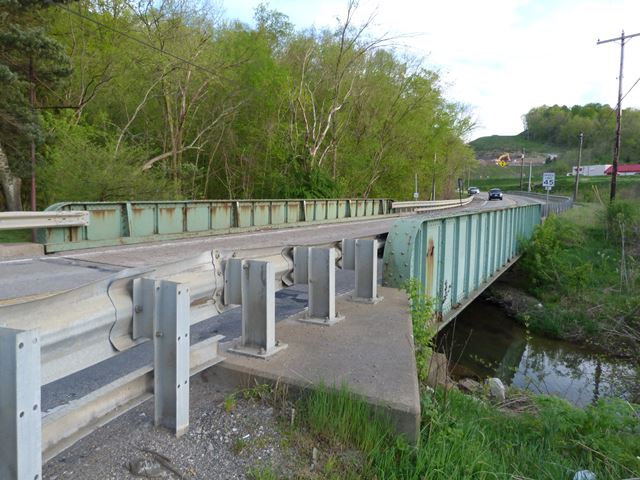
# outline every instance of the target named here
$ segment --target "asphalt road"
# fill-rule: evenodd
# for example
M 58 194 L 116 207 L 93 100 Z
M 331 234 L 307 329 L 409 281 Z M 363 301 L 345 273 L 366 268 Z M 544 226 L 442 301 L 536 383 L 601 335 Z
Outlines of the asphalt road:
M 397 218 L 378 219 L 316 225 L 229 235 L 222 235 L 190 239 L 125 246 L 99 248 L 60 253 L 52 255 L 16 260 L 0 261 L 0 305 L 24 301 L 56 293 L 92 282 L 126 268 L 147 266 L 151 267 L 193 257 L 210 250 L 243 250 L 261 248 L 321 244 L 348 238 L 368 237 L 387 233 Z M 537 203 L 535 199 L 508 195 L 501 201 L 487 201 L 487 193 L 480 193 L 468 206 L 420 214 L 426 217 L 438 217 L 460 212 L 493 209 L 510 206 Z

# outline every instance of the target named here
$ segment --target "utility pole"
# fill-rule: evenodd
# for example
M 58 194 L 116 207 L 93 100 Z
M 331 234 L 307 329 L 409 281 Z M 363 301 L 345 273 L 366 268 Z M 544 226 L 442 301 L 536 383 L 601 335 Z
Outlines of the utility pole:
M 620 41 L 620 68 L 618 80 L 619 80 L 617 111 L 616 116 L 616 134 L 614 146 L 610 198 L 611 202 L 615 199 L 617 183 L 617 176 L 621 142 L 621 137 L 622 87 L 624 56 L 624 46 L 627 40 L 640 35 L 640 33 L 626 36 L 625 35 L 623 30 L 620 37 L 600 41 L 600 40 L 597 41 L 597 45 L 607 43 Z
M 529 168 L 528 187 L 528 192 L 531 192 L 531 186 L 532 168 L 532 158 L 530 158 L 529 163 Z
M 31 162 L 31 210 L 36 212 L 36 157 L 35 140 L 32 136 L 30 144 Z M 29 63 L 29 71 L 30 93 L 30 102 L 32 113 L 35 112 L 35 75 L 34 71 L 33 58 L 30 56 Z
M 522 149 L 521 160 L 520 180 L 520 191 L 523 191 L 523 174 L 524 162 L 525 154 L 525 150 L 524 148 Z
M 31 201 L 31 210 L 35 212 L 37 208 L 36 195 L 36 149 L 35 140 L 32 133 L 30 144 L 31 168 L 31 189 L 30 193 Z M 32 116 L 35 113 L 35 103 L 36 99 L 35 86 L 35 77 L 33 57 L 30 55 L 29 62 L 29 71 L 30 93 L 30 103 Z M 33 228 L 31 232 L 32 242 L 36 243 L 37 238 L 37 230 Z
M 577 201 L 578 195 L 579 184 L 579 180 L 581 165 L 581 160 L 583 143 L 583 139 L 584 135 L 583 132 L 580 132 L 579 137 L 580 141 L 579 148 L 579 154 L 577 167 L 575 185 L 573 199 L 574 202 Z

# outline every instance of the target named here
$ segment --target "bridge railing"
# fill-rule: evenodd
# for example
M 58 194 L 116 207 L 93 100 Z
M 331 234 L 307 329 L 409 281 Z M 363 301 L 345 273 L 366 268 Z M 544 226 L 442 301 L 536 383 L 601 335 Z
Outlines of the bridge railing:
M 419 213 L 419 212 L 430 211 L 453 208 L 466 205 L 473 201 L 473 196 L 469 196 L 462 199 L 437 200 L 435 201 L 394 201 L 392 204 L 392 209 L 399 212 L 412 211 Z
M 465 213 L 430 219 L 407 217 L 397 220 L 388 235 L 384 253 L 384 281 L 386 285 L 401 288 L 411 279 L 417 279 L 424 288 L 424 294 L 437 300 L 436 307 L 441 326 L 457 314 L 519 256 L 519 240 L 530 238 L 536 225 L 541 222 L 542 205 L 536 204 L 472 213 Z
M 555 195 L 550 195 L 528 192 L 514 191 L 513 194 L 526 197 L 533 198 L 542 202 L 542 210 L 541 214 L 544 219 L 551 214 L 559 214 L 573 207 L 573 199 L 570 197 Z
M 49 228 L 40 230 L 38 240 L 45 245 L 46 253 L 66 250 L 147 242 L 248 231 L 258 229 L 292 226 L 320 222 L 337 222 L 392 215 L 392 199 L 375 199 L 247 200 L 105 202 L 65 202 L 52 205 L 45 210 L 66 212 L 83 211 L 89 213 L 89 225 L 55 229 Z

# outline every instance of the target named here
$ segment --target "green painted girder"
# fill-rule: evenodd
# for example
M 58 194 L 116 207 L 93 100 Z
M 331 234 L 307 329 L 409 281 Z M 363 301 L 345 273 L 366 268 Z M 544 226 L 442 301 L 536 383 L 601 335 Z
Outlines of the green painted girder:
M 85 227 L 51 228 L 38 230 L 38 241 L 45 245 L 46 253 L 93 247 L 140 243 L 247 231 L 266 228 L 300 225 L 310 223 L 333 222 L 366 217 L 391 215 L 392 199 L 341 199 L 279 200 L 270 200 L 159 201 L 121 202 L 67 202 L 51 205 L 45 211 L 88 211 L 90 215 L 89 225 Z
M 466 300 L 475 297 L 480 289 L 484 289 L 496 274 L 518 256 L 520 240 L 530 238 L 535 228 L 541 221 L 541 205 L 535 204 L 474 213 L 444 214 L 436 218 L 412 217 L 397 220 L 388 234 L 384 252 L 384 285 L 401 288 L 411 279 L 416 279 L 423 286 L 425 295 L 436 299 L 436 309 L 444 315 L 456 308 Z

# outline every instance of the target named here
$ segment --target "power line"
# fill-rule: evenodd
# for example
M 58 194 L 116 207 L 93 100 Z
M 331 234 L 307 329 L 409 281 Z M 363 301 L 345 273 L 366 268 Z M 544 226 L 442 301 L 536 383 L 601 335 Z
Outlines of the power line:
M 112 31 L 148 48 L 149 48 L 169 57 L 176 59 L 214 76 L 219 76 L 216 72 L 170 52 L 161 49 L 152 44 L 139 39 L 132 35 L 117 29 L 69 8 L 59 3 L 58 2 L 57 6 L 62 9 L 85 20 Z
M 625 100 L 623 99 L 626 98 L 626 97 L 640 81 L 640 77 L 639 77 L 628 91 L 622 96 L 621 100 Z

